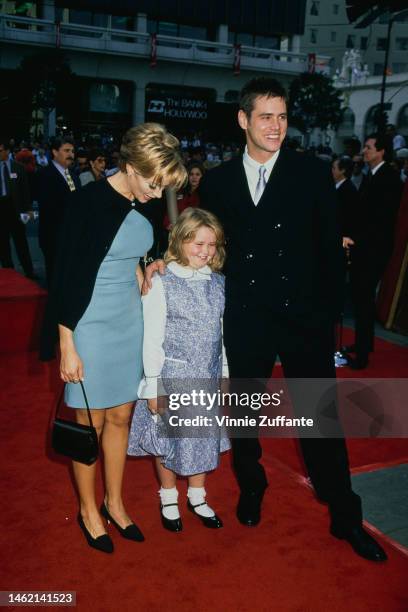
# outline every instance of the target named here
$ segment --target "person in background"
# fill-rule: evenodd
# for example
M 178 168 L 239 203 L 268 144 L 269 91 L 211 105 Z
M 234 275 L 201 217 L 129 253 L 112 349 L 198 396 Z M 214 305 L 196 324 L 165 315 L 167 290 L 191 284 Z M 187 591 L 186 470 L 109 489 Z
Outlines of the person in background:
M 335 183 L 339 204 L 339 217 L 341 233 L 343 242 L 343 246 L 347 251 L 354 243 L 352 239 L 354 222 L 356 216 L 358 211 L 358 193 L 354 185 L 351 180 L 352 172 L 354 164 L 351 158 L 344 156 L 333 161 L 332 166 L 332 173 Z
M 392 140 L 392 145 L 393 151 L 397 151 L 402 148 L 406 147 L 406 141 L 403 135 L 399 134 L 396 129 L 395 125 L 391 124 L 388 124 L 387 127 L 386 133 Z
M 47 282 L 50 287 L 54 267 L 57 245 L 58 234 L 60 230 L 65 210 L 66 201 L 69 195 L 81 186 L 75 174 L 71 174 L 70 169 L 74 161 L 74 145 L 72 141 L 65 139 L 54 139 L 51 145 L 53 160 L 49 165 L 38 172 L 36 192 L 39 205 L 39 244 L 44 256 Z
M 41 167 L 45 167 L 48 166 L 49 161 L 45 153 L 45 149 L 44 148 L 40 148 L 35 158 L 37 166 Z
M 178 196 L 177 201 L 177 205 L 178 213 L 181 214 L 186 208 L 191 207 L 195 208 L 200 206 L 199 189 L 200 182 L 205 172 L 202 164 L 192 162 L 188 168 L 188 183 L 185 191 Z M 170 230 L 171 226 L 168 214 L 166 214 L 163 223 L 164 229 Z
M 81 148 L 77 150 L 74 164 L 70 170 L 71 174 L 76 176 L 78 178 L 81 173 L 89 170 L 88 153 L 86 150 Z
M 106 161 L 104 153 L 101 149 L 93 149 L 89 155 L 89 162 L 90 170 L 83 172 L 79 175 L 79 179 L 82 187 L 86 185 L 91 182 L 97 181 L 105 177 Z
M 350 278 L 351 292 L 355 322 L 355 344 L 348 347 L 349 352 L 355 353 L 355 358 L 349 358 L 349 364 L 352 369 L 365 369 L 368 365 L 370 352 L 374 350 L 375 307 L 376 289 L 392 252 L 396 218 L 400 203 L 402 190 L 402 183 L 398 174 L 386 160 L 391 158 L 391 149 L 387 137 L 377 134 L 373 134 L 367 137 L 363 150 L 364 158 L 370 169 L 367 184 L 361 193 L 351 255 Z
M 28 179 L 23 165 L 15 161 L 9 159 L 9 148 L 5 140 L 0 140 L 0 264 L 6 268 L 14 268 L 11 252 L 10 239 L 12 238 L 15 246 L 18 258 L 26 276 L 31 279 L 35 278 L 33 266 L 25 230 L 25 224 L 33 215 Z
M 118 160 L 119 162 L 119 151 L 115 150 L 111 153 L 110 158 L 110 162 L 109 166 L 110 166 L 108 170 L 105 170 L 105 176 L 107 177 L 111 176 L 119 171 Z
M 354 155 L 352 159 L 353 163 L 352 175 L 350 178 L 355 187 L 357 191 L 361 191 L 365 186 L 367 182 L 367 176 L 364 172 L 365 164 L 362 155 Z

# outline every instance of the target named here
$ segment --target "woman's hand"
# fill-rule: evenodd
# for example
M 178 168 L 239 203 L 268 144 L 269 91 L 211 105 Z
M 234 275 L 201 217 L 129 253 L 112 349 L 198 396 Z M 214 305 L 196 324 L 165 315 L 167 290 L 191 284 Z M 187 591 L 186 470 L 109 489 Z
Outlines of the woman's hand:
M 59 323 L 60 349 L 61 354 L 60 367 L 60 376 L 63 381 L 67 383 L 73 382 L 74 384 L 84 380 L 84 376 L 83 363 L 76 350 L 73 339 L 73 332 L 68 328 L 60 324 Z
M 147 295 L 152 286 L 152 277 L 154 273 L 158 272 L 163 275 L 165 273 L 166 265 L 163 260 L 159 259 L 149 264 L 145 270 L 144 280 L 142 286 L 142 295 Z
M 158 398 L 154 398 L 148 399 L 148 407 L 150 411 L 153 415 L 158 415 L 156 414 L 162 415 L 166 412 L 168 403 L 168 397 L 166 396 L 159 396 Z
M 83 365 L 82 361 L 74 347 L 63 351 L 61 351 L 60 371 L 60 375 L 63 381 L 67 383 L 77 383 L 84 380 L 84 376 Z

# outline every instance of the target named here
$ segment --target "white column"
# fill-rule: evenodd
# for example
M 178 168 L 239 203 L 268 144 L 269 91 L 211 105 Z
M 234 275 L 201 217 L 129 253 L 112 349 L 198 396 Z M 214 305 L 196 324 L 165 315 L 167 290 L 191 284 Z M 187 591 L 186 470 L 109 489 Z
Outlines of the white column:
M 228 42 L 228 25 L 224 24 L 220 24 L 217 29 L 216 41 L 220 43 L 224 43 L 227 44 Z
M 136 23 L 136 28 L 137 32 L 146 33 L 147 31 L 147 15 L 143 13 L 139 13 L 137 14 Z
M 54 22 L 55 20 L 55 7 L 54 0 L 43 0 L 43 18 L 50 21 Z
M 145 87 L 144 83 L 135 83 L 134 87 L 133 106 L 133 125 L 136 125 L 145 122 Z
M 301 37 L 298 35 L 294 35 L 292 38 L 292 51 L 295 53 L 300 53 Z

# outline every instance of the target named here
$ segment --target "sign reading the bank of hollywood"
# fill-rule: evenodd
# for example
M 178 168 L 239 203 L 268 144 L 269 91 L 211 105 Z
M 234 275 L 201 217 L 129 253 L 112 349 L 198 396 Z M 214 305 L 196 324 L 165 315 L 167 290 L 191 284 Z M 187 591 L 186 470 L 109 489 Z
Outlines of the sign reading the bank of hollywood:
M 184 122 L 193 121 L 206 121 L 208 118 L 208 100 L 189 97 L 167 96 L 156 95 L 147 102 L 147 111 L 146 109 L 147 120 L 162 122 L 171 121 L 180 121 Z

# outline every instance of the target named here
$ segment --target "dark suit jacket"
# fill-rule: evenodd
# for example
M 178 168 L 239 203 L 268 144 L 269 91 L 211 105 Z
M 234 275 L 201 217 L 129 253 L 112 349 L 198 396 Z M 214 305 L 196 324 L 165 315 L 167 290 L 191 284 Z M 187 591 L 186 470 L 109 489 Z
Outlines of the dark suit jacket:
M 39 243 L 44 252 L 51 249 L 54 253 L 58 233 L 60 229 L 65 210 L 66 202 L 71 193 L 69 188 L 65 180 L 52 162 L 47 166 L 39 171 L 37 177 L 37 195 L 39 206 Z M 77 178 L 71 174 L 77 189 L 81 188 Z
M 7 185 L 7 192 L 12 199 L 14 207 L 15 207 L 17 214 L 23 213 L 32 210 L 28 179 L 27 174 L 23 165 L 12 160 L 10 164 L 11 175 L 17 175 L 16 178 L 10 178 Z
M 339 216 L 341 235 L 347 237 L 352 237 L 355 230 L 356 220 L 358 213 L 359 193 L 350 179 L 346 179 L 344 183 L 336 190 L 339 202 Z
M 305 324 L 315 325 L 325 320 L 334 320 L 341 313 L 343 298 L 343 255 L 340 235 L 337 224 L 337 203 L 334 185 L 329 167 L 321 161 L 287 149 L 282 149 L 274 167 L 262 197 L 257 206 L 253 204 L 247 182 L 242 157 L 232 160 L 206 173 L 200 184 L 201 206 L 213 212 L 221 221 L 225 229 L 227 245 L 226 278 L 226 311 L 233 305 L 259 305 L 267 308 L 272 312 L 300 320 Z
M 393 245 L 396 219 L 401 199 L 403 185 L 399 176 L 389 164 L 385 163 L 366 184 L 364 189 L 360 193 L 360 202 L 356 228 L 353 238 L 355 239 L 354 256 L 361 256 L 369 259 L 373 257 L 385 260 L 391 255 Z

